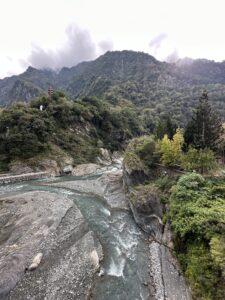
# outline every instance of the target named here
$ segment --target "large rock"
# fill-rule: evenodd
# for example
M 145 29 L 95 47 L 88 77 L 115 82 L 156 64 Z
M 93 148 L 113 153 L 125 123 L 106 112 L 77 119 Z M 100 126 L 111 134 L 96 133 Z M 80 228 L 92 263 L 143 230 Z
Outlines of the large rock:
M 136 223 L 146 232 L 156 237 L 160 238 L 162 234 L 163 229 L 162 216 L 163 212 L 162 211 L 162 205 L 159 196 L 159 191 L 155 187 L 147 185 L 149 186 L 141 186 L 136 190 L 132 190 L 129 196 L 130 204 Z
M 9 166 L 10 173 L 17 175 L 30 173 L 34 172 L 34 168 L 31 168 L 30 166 L 23 162 L 19 161 L 13 161 Z
M 103 159 L 105 159 L 107 161 L 111 161 L 111 157 L 109 151 L 107 149 L 101 148 L 100 149 L 100 153 Z
M 101 168 L 101 166 L 97 164 L 91 163 L 87 164 L 81 164 L 77 166 L 73 169 L 72 174 L 75 176 L 80 176 L 89 175 L 96 172 L 97 170 Z
M 108 150 L 104 148 L 100 148 L 99 150 L 100 154 L 100 157 L 97 157 L 97 162 L 101 164 L 102 165 L 106 165 L 106 166 L 111 164 L 112 163 L 112 159 L 110 154 Z
M 93 277 L 98 267 L 98 261 L 102 256 L 102 250 L 100 244 L 94 235 L 89 229 L 87 224 L 79 210 L 71 200 L 62 194 L 39 191 L 34 191 L 12 196 L 5 197 L 0 199 L 0 242 L 1 246 L 0 251 L 0 299 L 14 299 L 57 299 L 61 300 L 66 299 L 84 299 L 89 292 L 92 283 Z M 36 263 L 36 269 L 33 271 L 26 271 L 33 263 Z M 93 262 L 93 253 L 95 253 L 95 262 Z
M 122 154 L 120 152 L 116 151 L 114 151 L 111 157 L 113 165 L 114 164 L 122 165 L 123 159 Z
M 147 172 L 144 167 L 142 169 L 142 165 L 140 168 L 136 168 L 129 166 L 127 162 L 124 159 L 123 162 L 123 179 L 125 183 L 126 186 L 129 187 L 135 185 L 140 184 L 144 182 L 149 179 L 149 176 Z
M 71 165 L 67 165 L 63 168 L 62 173 L 63 174 L 72 174 L 73 170 L 73 166 Z
M 60 175 L 61 171 L 61 169 L 57 162 L 55 160 L 46 158 L 47 159 L 44 159 L 38 162 L 38 166 L 37 169 L 42 171 L 46 171 L 52 174 L 53 176 Z

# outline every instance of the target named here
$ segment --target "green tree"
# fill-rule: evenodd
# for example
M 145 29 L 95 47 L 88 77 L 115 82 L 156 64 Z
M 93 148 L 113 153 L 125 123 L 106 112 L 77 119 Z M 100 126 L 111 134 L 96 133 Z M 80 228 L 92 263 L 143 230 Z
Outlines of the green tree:
M 220 140 L 222 132 L 223 132 L 222 123 L 218 115 L 211 106 L 208 101 L 208 96 L 205 90 L 200 98 L 198 105 L 192 117 L 192 120 L 188 124 L 186 128 L 184 136 L 186 144 L 191 145 L 198 149 L 203 149 L 208 148 L 212 150 L 217 150 Z
M 166 115 L 165 117 L 161 119 L 157 122 L 155 130 L 155 134 L 158 138 L 162 139 L 166 133 L 169 139 L 172 139 L 173 135 L 176 133 L 177 125 L 170 117 L 171 116 Z

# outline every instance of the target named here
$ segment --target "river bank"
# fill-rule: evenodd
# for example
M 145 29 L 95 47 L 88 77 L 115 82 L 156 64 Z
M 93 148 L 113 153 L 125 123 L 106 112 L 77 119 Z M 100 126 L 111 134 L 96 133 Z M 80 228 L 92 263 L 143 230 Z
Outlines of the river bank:
M 6 299 L 108 299 L 128 300 L 133 299 L 189 299 L 185 293 L 184 285 L 177 287 L 182 281 L 173 281 L 174 268 L 166 249 L 157 243 L 150 241 L 148 234 L 143 232 L 135 223 L 126 198 L 123 187 L 121 163 L 110 166 L 99 168 L 77 177 L 71 176 L 4 186 L 1 191 L 0 208 L 0 218 L 3 229 L 0 234 L 1 245 L 0 258 L 0 295 Z M 37 253 L 42 253 L 43 257 L 37 269 L 31 272 L 26 270 L 32 262 Z M 182 297 L 178 298 L 179 292 Z M 89 170 L 94 168 L 85 168 Z
M 138 190 L 134 183 L 142 182 L 144 177 L 139 173 L 132 177 L 132 172 L 131 174 L 127 168 L 125 163 L 123 166 L 123 180 L 126 193 L 126 197 L 134 217 L 135 221 L 142 230 L 148 234 L 149 240 L 150 263 L 149 267 L 151 276 L 151 282 L 150 286 L 153 299 L 162 300 L 168 299 L 175 300 L 191 300 L 191 295 L 190 290 L 186 283 L 177 260 L 173 252 L 173 247 L 172 234 L 170 228 L 169 223 L 163 224 L 163 205 L 160 200 L 159 192 L 156 188 L 148 186 L 140 185 Z

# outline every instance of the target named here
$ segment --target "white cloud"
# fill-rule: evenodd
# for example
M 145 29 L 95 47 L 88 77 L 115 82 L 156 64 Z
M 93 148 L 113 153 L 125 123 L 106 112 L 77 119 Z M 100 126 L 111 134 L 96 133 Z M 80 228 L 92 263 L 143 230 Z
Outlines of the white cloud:
M 63 67 L 70 67 L 75 65 L 82 61 L 85 61 L 93 59 L 97 56 L 97 52 L 96 45 L 92 39 L 90 34 L 87 30 L 81 29 L 77 26 L 73 24 L 69 26 L 66 30 L 66 42 L 58 49 L 49 49 L 45 50 L 39 46 L 33 45 L 32 50 L 27 60 L 28 64 L 29 64 L 36 68 L 46 68 L 59 69 Z
M 94 42 L 88 30 L 82 29 L 75 24 L 70 24 L 66 29 L 66 40 L 64 44 L 58 49 L 50 49 L 46 50 L 36 45 L 33 45 L 32 50 L 27 59 L 27 64 L 39 69 L 48 68 L 56 70 L 65 67 L 71 67 L 76 65 L 81 62 L 91 60 L 104 53 L 109 50 L 113 50 L 113 45 L 111 41 L 105 40 L 101 41 L 98 45 Z M 24 60 L 22 64 L 24 65 Z
M 104 53 L 108 51 L 112 51 L 113 49 L 113 42 L 110 40 L 103 40 L 99 42 L 98 45 L 101 50 L 102 53 Z
M 8 72 L 18 73 L 24 70 L 24 65 L 19 64 L 21 60 L 35 62 L 36 66 L 49 65 L 56 67 L 66 64 L 75 63 L 81 59 L 89 59 L 112 47 L 112 42 L 114 50 L 130 49 L 148 52 L 155 55 L 159 59 L 164 59 L 177 48 L 181 57 L 189 56 L 195 58 L 199 57 L 220 60 L 225 60 L 225 41 L 222 37 L 225 24 L 224 12 L 225 4 L 223 0 L 210 1 L 200 0 L 172 0 L 168 1 L 164 0 L 122 0 L 56 0 L 1 0 L 0 23 L 0 77 L 6 76 Z M 73 28 L 65 36 L 65 31 L 69 24 L 78 24 L 80 29 Z M 154 45 L 154 39 L 161 33 L 161 43 L 156 40 Z M 148 47 L 151 40 L 154 46 L 154 49 Z M 67 53 L 67 57 L 63 58 L 58 56 Z M 73 58 L 71 55 L 76 48 L 76 54 Z M 81 36 L 81 42 L 79 42 L 78 36 Z M 67 39 L 72 36 L 72 41 Z M 7 57 L 12 58 L 11 62 Z M 41 58 L 38 58 L 39 53 Z

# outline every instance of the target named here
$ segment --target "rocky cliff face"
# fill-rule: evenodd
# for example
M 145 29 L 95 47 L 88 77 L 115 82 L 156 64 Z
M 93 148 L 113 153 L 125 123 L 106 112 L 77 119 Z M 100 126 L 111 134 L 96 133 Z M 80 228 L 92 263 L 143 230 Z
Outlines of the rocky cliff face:
M 153 299 L 186 300 L 191 300 L 191 294 L 189 289 L 182 274 L 178 263 L 173 253 L 173 243 L 169 223 L 163 224 L 162 220 L 163 212 L 163 204 L 160 202 L 159 195 L 156 188 L 140 185 L 138 189 L 134 189 L 131 182 L 144 182 L 145 178 L 140 173 L 138 179 L 136 173 L 133 179 L 131 174 L 126 168 L 126 164 L 123 167 L 123 175 L 124 185 L 127 192 L 126 194 L 136 223 L 146 232 L 148 233 L 149 239 L 150 265 L 150 272 L 152 280 L 151 289 Z
M 102 253 L 101 247 L 93 232 L 88 227 L 81 213 L 72 200 L 64 196 L 42 191 L 34 191 L 12 196 L 4 197 L 0 199 L 0 218 L 1 224 L 0 241 L 1 245 L 0 258 L 0 299 L 75 299 L 84 299 L 92 283 L 93 276 L 98 268 L 98 262 L 94 261 L 93 256 L 97 257 L 101 257 Z M 37 264 L 38 269 L 32 272 L 26 271 L 32 263 L 38 253 L 44 255 L 39 265 Z

